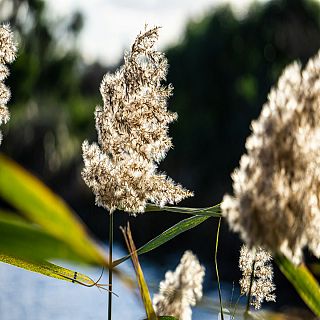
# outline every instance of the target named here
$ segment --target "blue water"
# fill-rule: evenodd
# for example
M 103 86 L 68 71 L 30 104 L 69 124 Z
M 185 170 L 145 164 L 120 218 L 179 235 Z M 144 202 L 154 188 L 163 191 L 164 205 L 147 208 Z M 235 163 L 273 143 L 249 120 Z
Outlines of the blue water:
M 24 270 L 4 263 L 0 263 L 0 320 L 74 320 L 105 320 L 107 317 L 107 292 L 94 288 L 89 288 L 63 281 L 54 279 Z M 114 291 L 119 297 L 114 297 L 113 304 L 113 319 L 117 320 L 119 319 L 134 320 L 145 319 L 145 313 L 138 293 L 127 288 L 120 280 L 114 277 Z M 163 272 L 157 272 L 157 268 L 153 265 L 143 263 L 143 270 L 148 283 L 152 283 L 157 284 L 164 276 Z M 81 266 L 63 265 L 89 276 L 93 279 L 98 279 L 102 269 Z M 204 307 L 194 309 L 193 314 L 193 319 L 199 319 L 204 320 L 217 318 L 213 311 L 206 311 Z M 134 277 L 133 269 L 130 261 L 126 261 L 122 266 L 122 270 Z M 125 255 L 124 251 L 115 246 L 114 253 L 116 258 Z M 107 278 L 106 274 L 101 283 L 107 283 Z M 173 265 L 168 267 L 168 269 L 173 269 L 177 266 Z M 157 288 L 151 286 L 151 291 L 154 292 Z

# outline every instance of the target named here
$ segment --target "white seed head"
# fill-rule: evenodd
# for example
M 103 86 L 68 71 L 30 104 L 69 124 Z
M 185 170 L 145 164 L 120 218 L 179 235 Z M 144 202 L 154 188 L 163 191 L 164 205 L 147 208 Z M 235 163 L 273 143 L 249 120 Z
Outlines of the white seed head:
M 10 29 L 9 25 L 4 24 L 0 26 L 0 124 L 9 122 L 10 115 L 6 105 L 10 98 L 10 91 L 8 87 L 2 82 L 9 74 L 9 70 L 5 64 L 13 62 L 15 60 L 17 48 L 13 38 L 13 34 Z M 2 135 L 0 131 L 0 145 L 2 141 Z
M 103 106 L 97 106 L 95 112 L 96 128 L 98 135 L 98 144 L 91 144 L 84 142 L 82 150 L 85 166 L 82 172 L 82 176 L 87 185 L 91 188 L 96 197 L 96 204 L 112 211 L 119 209 L 135 214 L 144 211 L 147 201 L 163 206 L 167 203 L 174 204 L 193 194 L 162 174 L 157 173 L 157 163 L 163 159 L 172 145 L 171 139 L 168 135 L 168 125 L 176 119 L 177 115 L 167 110 L 167 100 L 172 90 L 171 86 L 166 87 L 161 84 L 167 74 L 167 61 L 163 53 L 156 51 L 153 46 L 158 37 L 159 28 L 155 27 L 139 34 L 133 44 L 130 52 L 125 55 L 125 64 L 113 74 L 105 74 L 99 89 L 103 99 Z
M 8 24 L 7 24 L 0 25 L 0 63 L 12 63 L 15 59 L 16 58 L 17 46 L 14 40 L 13 34 L 9 25 Z
M 320 257 L 320 211 L 319 206 L 320 184 L 320 52 L 314 58 L 310 59 L 303 71 L 298 63 L 294 63 L 286 68 L 280 78 L 276 87 L 272 89 L 258 119 L 252 122 L 252 133 L 246 143 L 247 154 L 242 156 L 239 167 L 232 175 L 234 196 L 225 195 L 222 205 L 223 215 L 227 217 L 230 226 L 234 231 L 239 232 L 243 240 L 250 247 L 255 246 L 262 246 L 274 252 L 280 252 L 296 263 L 301 262 L 303 249 L 306 245 L 316 257 Z
M 269 301 L 275 301 L 276 297 L 273 291 L 275 290 L 275 286 L 273 283 L 273 269 L 271 263 L 272 258 L 269 252 L 261 248 L 254 248 L 250 250 L 244 245 L 240 249 L 239 267 L 242 272 L 242 277 L 239 282 L 240 283 L 241 295 L 247 295 L 248 297 L 250 291 L 250 304 L 254 306 L 256 309 L 260 309 L 262 304 L 264 300 Z M 251 285 L 251 291 L 249 290 Z
M 165 280 L 160 282 L 160 288 L 159 293 L 155 294 L 153 299 L 153 303 L 157 316 L 173 316 L 180 320 L 191 320 L 192 313 L 191 306 L 195 306 L 197 301 L 201 300 L 202 296 L 202 284 L 205 273 L 205 268 L 201 266 L 196 256 L 190 251 L 186 251 L 181 259 L 180 263 L 174 272 L 168 271 L 165 275 Z
M 3 81 L 9 74 L 9 70 L 4 64 L 0 63 L 0 81 Z

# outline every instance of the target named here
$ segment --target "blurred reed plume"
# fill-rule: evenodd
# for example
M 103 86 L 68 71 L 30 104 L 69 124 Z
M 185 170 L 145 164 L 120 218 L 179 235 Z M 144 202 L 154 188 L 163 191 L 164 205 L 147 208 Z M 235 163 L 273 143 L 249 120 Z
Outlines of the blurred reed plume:
M 286 68 L 280 78 L 276 87 L 271 90 L 267 102 L 263 107 L 260 117 L 251 123 L 252 133 L 246 142 L 247 154 L 243 155 L 240 161 L 240 167 L 232 173 L 234 197 L 225 194 L 222 205 L 223 214 L 227 219 L 231 228 L 240 234 L 245 243 L 250 247 L 261 246 L 274 252 L 282 253 L 296 264 L 302 261 L 302 249 L 307 246 L 316 257 L 320 257 L 320 209 L 319 205 L 320 187 L 320 52 L 314 58 L 310 59 L 304 69 L 296 62 Z
M 0 25 L 0 124 L 9 122 L 10 115 L 8 109 L 6 105 L 10 98 L 10 91 L 8 87 L 2 81 L 7 78 L 9 74 L 9 70 L 5 64 L 11 63 L 15 60 L 17 49 L 17 47 L 14 41 L 13 34 L 11 31 L 10 26 L 6 24 L 2 24 L 4 25 Z M 0 145 L 2 140 L 2 134 L 0 130 Z
M 182 257 L 180 263 L 174 272 L 168 271 L 165 275 L 165 280 L 160 282 L 160 288 L 159 293 L 154 295 L 153 302 L 155 310 L 158 316 L 163 316 L 168 315 L 173 316 L 180 320 L 191 320 L 192 314 L 191 306 L 195 306 L 197 301 L 199 301 L 202 297 L 202 284 L 205 273 L 205 268 L 200 263 L 195 255 L 190 251 L 186 251 Z
M 91 188 L 96 197 L 96 204 L 105 208 L 112 212 L 117 208 L 134 214 L 144 211 L 147 201 L 163 206 L 167 203 L 174 204 L 193 194 L 164 175 L 156 172 L 158 163 L 165 157 L 166 153 L 172 146 L 171 138 L 167 134 L 169 124 L 177 118 L 176 114 L 167 110 L 167 100 L 172 92 L 172 86 L 163 86 L 161 82 L 166 79 L 168 64 L 164 54 L 155 50 L 154 45 L 158 37 L 159 28 L 155 27 L 139 34 L 133 44 L 130 52 L 125 54 L 123 66 L 113 74 L 106 74 L 99 88 L 104 102 L 103 106 L 97 106 L 95 113 L 96 127 L 98 134 L 98 144 L 94 143 L 90 145 L 86 140 L 82 147 L 85 166 L 82 172 L 82 176 L 87 185 Z
M 275 290 L 275 286 L 273 283 L 273 269 L 271 263 L 272 257 L 267 251 L 261 248 L 253 248 L 251 251 L 247 246 L 243 245 L 240 250 L 239 267 L 242 272 L 242 277 L 239 282 L 241 290 L 241 295 L 247 295 L 249 303 L 255 307 L 255 309 L 260 309 L 264 300 L 269 301 L 275 301 L 276 297 L 274 293 L 271 293 Z

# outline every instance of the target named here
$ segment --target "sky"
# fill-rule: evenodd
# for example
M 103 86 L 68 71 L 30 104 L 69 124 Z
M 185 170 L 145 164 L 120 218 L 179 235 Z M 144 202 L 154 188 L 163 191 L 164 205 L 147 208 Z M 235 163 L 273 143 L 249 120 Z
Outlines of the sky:
M 198 20 L 215 7 L 223 3 L 231 3 L 237 13 L 243 14 L 252 0 L 151 0 L 47 0 L 50 16 L 60 18 L 68 15 L 77 9 L 83 13 L 85 24 L 80 36 L 79 43 L 80 49 L 86 61 L 91 62 L 97 60 L 107 64 L 115 64 L 123 55 L 124 50 L 129 48 L 139 31 L 143 30 L 145 23 L 151 27 L 156 25 L 162 27 L 158 44 L 160 49 L 175 43 L 181 39 L 186 24 L 189 19 Z

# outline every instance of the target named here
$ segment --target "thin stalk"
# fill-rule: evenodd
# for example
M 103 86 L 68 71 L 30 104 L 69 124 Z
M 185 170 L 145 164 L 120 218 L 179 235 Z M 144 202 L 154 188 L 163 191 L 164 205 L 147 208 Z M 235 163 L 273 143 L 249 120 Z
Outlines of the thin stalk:
M 254 273 L 256 260 L 255 257 L 252 265 L 252 269 L 250 279 L 250 283 L 247 302 L 245 313 L 246 314 L 248 314 L 250 309 L 251 295 L 253 282 L 254 280 Z
M 222 303 L 222 299 L 221 290 L 219 273 L 218 269 L 217 258 L 217 253 L 218 247 L 219 237 L 221 222 L 221 216 L 219 219 L 217 231 L 216 237 L 215 248 L 215 267 L 217 279 L 218 285 L 218 290 L 220 305 L 221 320 L 224 320 L 223 307 Z
M 110 266 L 111 266 L 109 270 L 109 283 L 108 302 L 108 320 L 111 320 L 112 316 L 112 289 L 113 291 L 112 284 L 113 276 L 112 267 L 113 255 L 112 257 L 113 251 L 113 213 L 110 213 L 109 218 L 109 258 Z
M 240 296 L 241 298 L 240 294 L 235 304 L 233 312 L 231 318 L 233 320 L 235 319 L 235 315 L 237 311 L 238 304 L 240 300 Z

